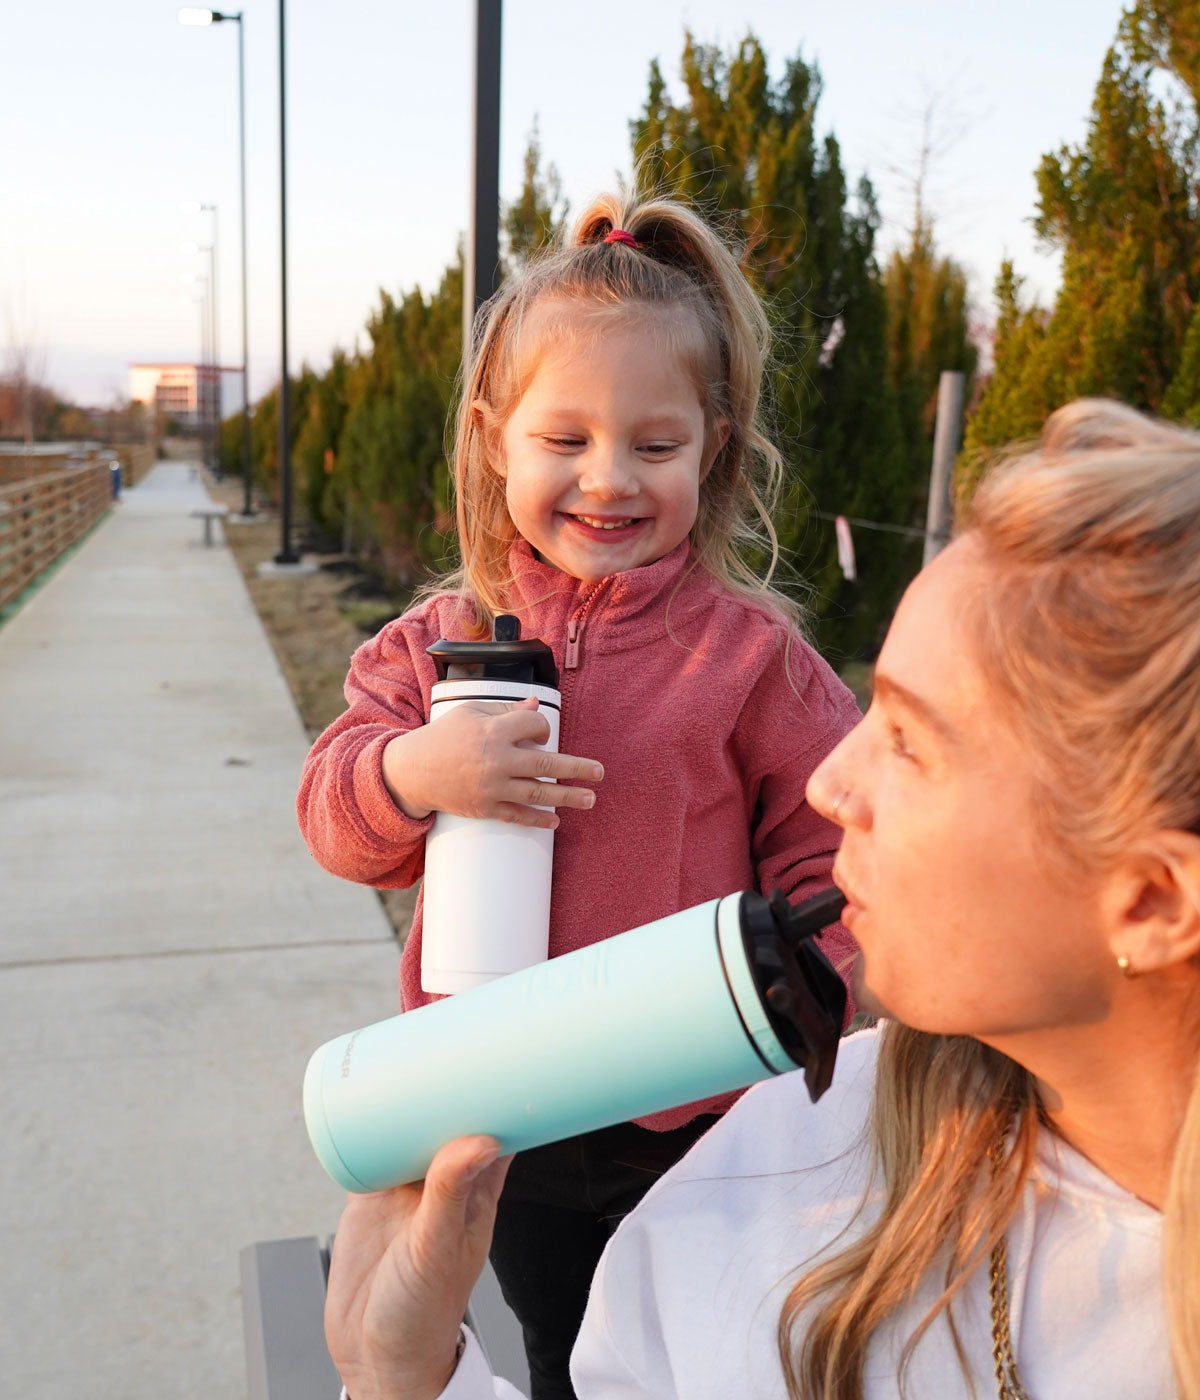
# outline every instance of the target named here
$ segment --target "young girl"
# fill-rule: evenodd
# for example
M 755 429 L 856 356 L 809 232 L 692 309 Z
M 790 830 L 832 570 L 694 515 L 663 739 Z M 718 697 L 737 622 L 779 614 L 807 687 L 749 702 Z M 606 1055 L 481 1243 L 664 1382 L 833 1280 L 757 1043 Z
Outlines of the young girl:
M 481 314 L 459 415 L 454 467 L 462 567 L 450 583 L 358 649 L 345 687 L 350 709 L 318 739 L 306 763 L 297 807 L 303 833 L 316 858 L 334 874 L 382 887 L 411 886 L 422 874 L 424 841 L 436 810 L 556 828 L 550 929 L 552 957 L 744 887 L 802 898 L 829 883 L 836 829 L 805 802 L 807 776 L 859 717 L 851 695 L 799 634 L 794 607 L 755 575 L 740 552 L 748 545 L 776 551 L 769 515 L 781 461 L 756 421 L 768 331 L 763 309 L 725 244 L 684 205 L 605 199 L 586 211 L 565 248 L 546 255 L 507 283 Z M 491 1256 L 506 1299 L 523 1324 L 535 1400 L 573 1396 L 566 1368 L 596 1262 L 617 1222 L 733 1101 L 728 1095 L 519 1155 L 507 1179 Z M 531 701 L 505 711 L 465 704 L 428 726 L 434 640 L 486 636 L 497 612 L 516 613 L 524 636 L 551 644 L 562 676 L 560 754 L 537 752 L 549 729 Z M 420 988 L 421 903 L 401 960 L 401 1001 L 406 1010 L 431 1000 Z M 825 938 L 826 953 L 841 966 L 854 945 L 837 929 Z

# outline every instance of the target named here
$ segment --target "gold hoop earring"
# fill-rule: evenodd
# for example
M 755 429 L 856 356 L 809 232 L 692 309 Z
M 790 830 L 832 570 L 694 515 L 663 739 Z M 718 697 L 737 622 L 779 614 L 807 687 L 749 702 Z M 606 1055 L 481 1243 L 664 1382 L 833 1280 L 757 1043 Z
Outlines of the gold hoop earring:
M 1130 960 L 1127 956 L 1122 954 L 1117 957 L 1116 962 L 1124 978 L 1129 979 L 1133 979 L 1137 975 L 1132 966 Z

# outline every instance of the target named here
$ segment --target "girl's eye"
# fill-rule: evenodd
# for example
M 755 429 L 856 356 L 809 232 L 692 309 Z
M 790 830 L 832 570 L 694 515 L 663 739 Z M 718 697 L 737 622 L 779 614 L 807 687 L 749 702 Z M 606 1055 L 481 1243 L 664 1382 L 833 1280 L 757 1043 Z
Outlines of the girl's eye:
M 643 445 L 640 450 L 651 457 L 669 455 L 678 449 L 679 444 L 674 442 L 657 442 Z
M 583 445 L 583 438 L 567 435 L 569 436 L 546 436 L 543 440 L 548 446 L 560 448 L 571 448 Z

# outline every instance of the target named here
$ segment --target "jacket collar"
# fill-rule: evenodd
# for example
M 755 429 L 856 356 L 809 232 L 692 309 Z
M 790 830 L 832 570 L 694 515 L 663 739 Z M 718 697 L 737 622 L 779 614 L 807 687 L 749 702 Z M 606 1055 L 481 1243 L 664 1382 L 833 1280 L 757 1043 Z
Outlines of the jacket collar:
M 653 639 L 665 634 L 668 602 L 673 622 L 710 603 L 718 585 L 706 572 L 694 564 L 687 539 L 656 562 L 607 576 L 596 584 L 585 584 L 537 558 L 525 539 L 517 537 L 510 552 L 509 563 L 513 581 L 511 609 L 522 621 L 522 635 L 541 635 L 552 644 L 564 638 L 572 620 L 588 625 L 588 648 L 606 650 Z

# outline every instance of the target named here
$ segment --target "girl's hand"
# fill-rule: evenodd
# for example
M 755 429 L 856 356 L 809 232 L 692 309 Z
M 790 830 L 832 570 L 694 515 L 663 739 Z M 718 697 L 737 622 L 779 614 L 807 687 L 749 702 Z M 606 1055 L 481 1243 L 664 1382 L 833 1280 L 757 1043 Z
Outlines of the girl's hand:
M 596 799 L 592 790 L 564 785 L 571 780 L 597 782 L 603 778 L 603 766 L 592 760 L 544 751 L 535 747 L 549 740 L 549 724 L 537 711 L 536 698 L 509 704 L 462 703 L 433 723 L 397 736 L 387 744 L 383 756 L 383 780 L 396 804 L 410 816 L 421 820 L 434 810 L 467 817 L 487 817 L 526 826 L 555 829 L 559 819 L 555 813 L 537 807 L 592 808 Z
M 350 1195 L 336 1233 L 329 1274 L 325 1314 L 326 1340 L 334 1363 L 352 1400 L 432 1400 L 445 1388 L 457 1365 L 457 1341 L 470 1293 L 484 1265 L 490 1244 L 497 1203 L 511 1157 L 499 1160 L 495 1139 L 475 1136 L 450 1142 L 436 1154 L 424 1183 L 368 1195 Z

